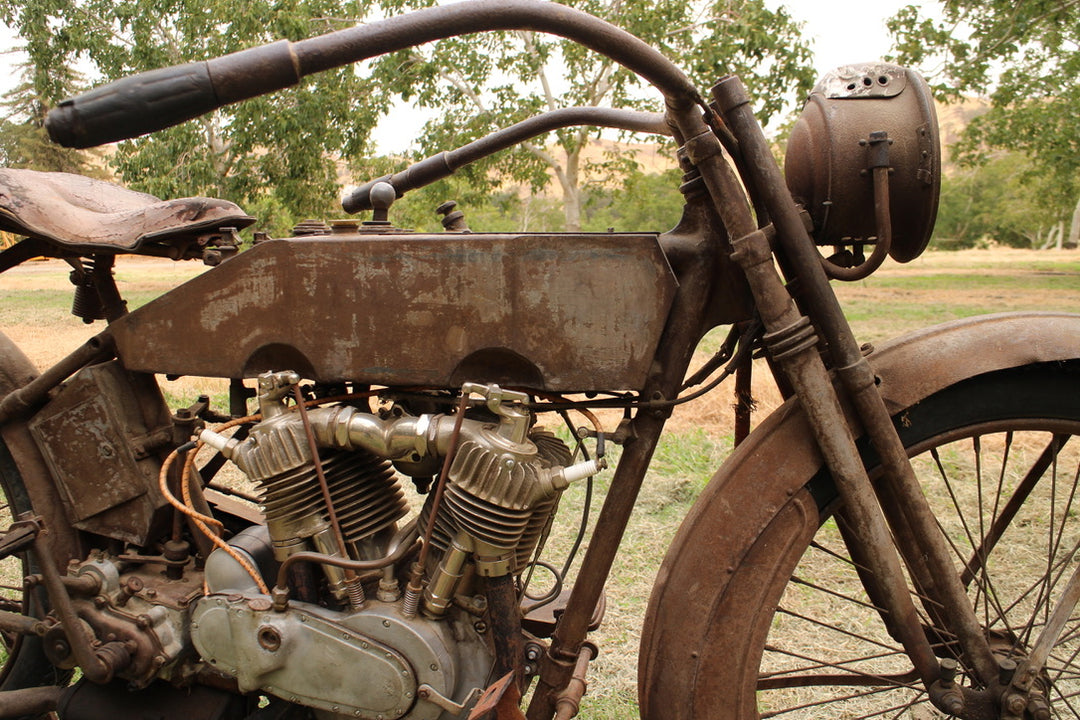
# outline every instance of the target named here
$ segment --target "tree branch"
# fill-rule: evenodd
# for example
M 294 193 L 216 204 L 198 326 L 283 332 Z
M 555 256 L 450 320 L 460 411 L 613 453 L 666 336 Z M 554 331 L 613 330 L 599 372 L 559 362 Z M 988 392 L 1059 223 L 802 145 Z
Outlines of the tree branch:
M 538 62 L 536 70 L 541 83 L 547 105 L 549 110 L 553 110 L 557 108 L 556 102 L 543 66 Z M 539 58 L 539 54 L 535 42 L 535 34 L 530 31 L 523 31 L 521 35 L 525 43 L 526 50 L 531 58 Z
M 452 73 L 448 71 L 439 63 L 434 63 L 440 78 L 451 85 L 466 97 L 480 112 L 484 113 L 489 112 L 482 99 L 468 84 L 458 73 Z M 429 62 L 417 53 L 412 56 L 418 60 L 424 62 Z
M 528 152 L 549 165 L 556 175 L 565 178 L 564 171 L 557 159 L 545 149 L 534 143 L 529 141 L 521 142 L 521 147 L 528 151 Z

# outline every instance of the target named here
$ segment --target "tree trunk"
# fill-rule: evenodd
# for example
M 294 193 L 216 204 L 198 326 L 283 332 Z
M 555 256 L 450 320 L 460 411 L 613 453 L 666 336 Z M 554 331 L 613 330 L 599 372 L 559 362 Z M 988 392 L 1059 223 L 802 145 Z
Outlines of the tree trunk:
M 575 150 L 567 153 L 565 180 L 563 184 L 565 228 L 566 232 L 578 232 L 581 228 L 581 198 L 579 173 L 581 156 L 581 146 Z
M 1067 247 L 1072 248 L 1080 247 L 1080 200 L 1079 198 L 1076 206 L 1075 206 L 1071 221 Z

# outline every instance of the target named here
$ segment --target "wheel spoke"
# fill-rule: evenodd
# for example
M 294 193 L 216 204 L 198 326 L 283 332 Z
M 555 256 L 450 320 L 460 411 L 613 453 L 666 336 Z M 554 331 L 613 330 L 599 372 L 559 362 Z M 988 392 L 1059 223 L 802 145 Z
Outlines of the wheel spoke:
M 889 674 L 860 673 L 848 667 L 852 664 L 876 660 L 902 657 L 903 651 L 895 648 L 889 652 L 846 659 L 839 663 L 832 663 L 807 657 L 800 654 L 770 646 L 770 651 L 788 657 L 805 661 L 809 664 L 771 673 L 765 673 L 759 676 L 758 688 L 762 690 L 814 686 L 822 684 L 852 686 L 884 685 L 912 687 L 919 679 L 913 670 L 905 673 Z M 829 668 L 845 670 L 841 673 L 826 673 L 818 672 Z
M 810 588 L 853 604 L 879 612 L 883 612 L 883 610 L 866 601 L 847 595 L 841 593 L 796 576 L 792 576 L 790 580 L 794 583 L 804 585 Z
M 1055 686 L 1053 695 L 1057 698 L 1058 702 L 1063 704 L 1069 708 L 1069 710 L 1074 717 L 1080 717 L 1080 713 L 1072 700 L 1080 695 L 1080 691 L 1073 692 L 1068 694 L 1062 694 Z
M 1028 471 L 994 521 L 991 527 L 969 561 L 961 577 L 965 586 L 972 581 L 975 570 L 979 567 L 979 559 L 984 558 L 991 553 L 1007 527 L 1011 525 L 1021 507 L 1035 486 L 1071 436 L 1055 435 L 1036 461 Z M 1012 433 L 1008 433 L 1007 445 L 1011 450 Z M 1005 459 L 1003 458 L 1001 477 L 1005 475 Z
M 861 641 L 887 649 L 894 650 L 895 648 L 868 636 L 850 631 L 831 623 L 827 623 L 795 612 L 784 608 L 778 608 L 778 611 L 787 615 L 804 621 L 822 628 L 830 630 Z
M 957 559 L 957 569 L 996 652 L 1024 658 L 1055 607 L 1057 597 L 1080 557 L 1080 532 L 1072 517 L 1080 512 L 1080 453 L 1070 434 L 1057 429 L 1036 433 L 1021 425 L 1020 429 L 990 427 L 925 441 L 919 472 L 941 533 Z M 758 682 L 761 717 L 913 718 L 941 717 L 913 707 L 930 703 L 905 654 L 884 628 L 882 610 L 863 593 L 862 582 L 870 575 L 850 556 L 839 537 L 839 518 L 809 543 L 803 559 L 791 576 L 788 594 L 778 603 L 772 634 L 789 633 L 790 642 L 770 638 Z M 1043 678 L 1055 717 L 1080 717 L 1080 611 L 1063 628 L 1045 665 Z M 920 613 L 941 657 L 956 651 L 953 635 L 926 617 L 938 603 L 911 587 L 912 594 L 923 601 Z M 971 682 L 963 668 L 957 682 Z
M 954 484 L 950 480 L 937 448 L 933 448 L 930 453 L 935 463 L 941 480 L 951 500 L 956 519 L 958 518 L 970 547 L 978 547 L 968 523 L 967 513 L 963 510 L 955 492 Z M 977 606 L 979 597 L 984 596 L 985 617 L 984 624 L 989 624 L 989 604 L 993 602 L 1001 617 L 1000 603 L 990 581 L 985 565 L 985 556 L 976 555 L 975 559 L 979 561 L 978 568 L 982 571 L 977 574 L 978 583 L 974 602 Z M 940 516 L 937 521 L 939 529 L 958 558 L 965 558 L 965 553 L 958 547 L 951 536 L 942 525 Z M 974 461 L 977 477 L 981 472 L 981 445 L 977 436 L 973 439 Z M 981 481 L 979 481 L 979 515 L 981 524 Z
M 869 698 L 887 692 L 894 692 L 896 688 L 892 686 L 888 686 L 865 692 L 855 693 L 833 697 L 814 702 L 807 703 L 777 711 L 761 713 L 761 718 L 779 717 L 785 714 L 797 711 L 820 707 L 825 705 Z M 898 709 L 907 709 L 919 701 L 918 695 L 915 700 L 897 705 L 868 715 L 862 715 L 852 720 L 862 720 Z M 909 688 L 920 694 L 925 693 L 921 689 Z

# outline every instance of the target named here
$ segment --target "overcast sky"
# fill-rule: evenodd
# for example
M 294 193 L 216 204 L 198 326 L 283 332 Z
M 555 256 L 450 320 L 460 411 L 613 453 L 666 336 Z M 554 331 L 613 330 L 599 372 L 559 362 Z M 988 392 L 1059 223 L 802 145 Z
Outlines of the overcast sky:
M 884 22 L 912 0 L 768 0 L 770 5 L 785 5 L 796 19 L 804 23 L 804 34 L 812 42 L 816 55 L 815 65 L 819 75 L 839 65 L 877 59 L 889 51 L 890 41 Z M 398 152 L 408 149 L 411 138 L 420 127 L 423 119 L 414 117 L 415 123 L 409 123 L 409 114 L 397 113 L 376 132 L 376 142 L 382 152 Z M 15 82 L 11 68 L 13 55 L 0 55 L 0 93 L 9 89 Z M 0 25 L 0 49 L 11 48 L 18 43 L 8 28 Z M 932 11 L 937 5 L 936 0 L 920 3 L 925 12 Z

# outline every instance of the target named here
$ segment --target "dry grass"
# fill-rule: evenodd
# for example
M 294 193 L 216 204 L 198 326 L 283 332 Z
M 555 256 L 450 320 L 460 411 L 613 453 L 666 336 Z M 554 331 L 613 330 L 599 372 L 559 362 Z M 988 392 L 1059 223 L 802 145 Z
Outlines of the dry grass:
M 587 717 L 636 718 L 636 658 L 639 630 L 649 591 L 667 545 L 680 520 L 729 448 L 733 412 L 729 383 L 704 398 L 677 409 L 669 425 L 670 430 L 642 494 L 637 514 L 629 528 L 610 583 L 607 619 L 596 639 L 603 651 L 592 667 L 592 680 L 585 707 Z M 1011 309 L 1080 310 L 1080 253 L 998 251 L 930 252 L 907 266 L 890 265 L 868 280 L 837 288 L 842 301 L 849 307 L 857 337 L 875 341 L 958 316 Z M 66 265 L 55 261 L 31 262 L 0 276 L 0 326 L 40 367 L 54 363 L 100 328 L 83 324 L 66 312 L 70 294 Z M 202 266 L 122 258 L 116 273 L 122 293 L 143 300 L 203 270 Z M 551 545 L 566 544 L 575 531 L 584 488 L 578 487 L 567 493 Z M 761 418 L 781 400 L 763 367 L 755 374 L 754 393 Z M 185 380 L 167 384 L 167 395 L 178 404 L 189 401 L 199 392 L 221 390 L 222 385 Z M 594 499 L 592 521 L 603 497 Z M 612 428 L 617 416 L 604 420 Z

